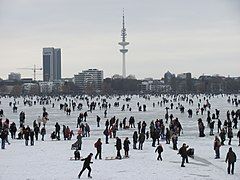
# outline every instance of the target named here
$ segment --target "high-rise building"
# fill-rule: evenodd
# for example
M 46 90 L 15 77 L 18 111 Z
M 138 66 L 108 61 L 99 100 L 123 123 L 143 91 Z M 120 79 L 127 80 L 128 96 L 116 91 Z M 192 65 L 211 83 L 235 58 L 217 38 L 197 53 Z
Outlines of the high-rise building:
M 55 75 L 54 73 L 55 77 L 53 77 L 57 80 L 60 80 L 61 78 L 61 50 L 60 48 L 56 48 L 55 50 L 54 48 L 54 67 Z
M 75 85 L 79 87 L 80 90 L 85 91 L 90 85 L 92 89 L 97 90 L 101 90 L 103 79 L 103 72 L 102 70 L 94 69 L 87 69 L 89 70 L 85 70 L 80 73 L 76 75 L 74 75 L 74 79 Z
M 43 81 L 53 81 L 60 80 L 61 78 L 61 49 L 59 48 L 54 49 L 53 47 L 48 47 L 50 48 L 43 48 Z

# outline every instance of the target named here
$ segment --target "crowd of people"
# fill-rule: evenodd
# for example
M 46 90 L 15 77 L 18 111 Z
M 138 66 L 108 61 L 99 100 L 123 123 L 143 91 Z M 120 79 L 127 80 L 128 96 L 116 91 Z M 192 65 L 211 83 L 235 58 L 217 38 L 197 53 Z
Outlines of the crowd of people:
M 50 138 L 53 140 L 71 140 L 76 133 L 76 142 L 72 144 L 71 149 L 74 149 L 74 160 L 83 160 L 84 164 L 82 169 L 78 176 L 80 178 L 85 169 L 89 169 L 88 177 L 91 177 L 91 170 L 90 166 L 93 153 L 90 153 L 88 157 L 84 158 L 80 158 L 82 146 L 82 141 L 87 139 L 91 134 L 91 129 L 89 123 L 89 114 L 98 109 L 103 113 L 103 119 L 101 114 L 96 115 L 96 127 L 100 129 L 104 127 L 102 133 L 94 144 L 96 151 L 95 159 L 102 159 L 102 151 L 104 147 L 101 137 L 105 139 L 105 144 L 109 144 L 109 139 L 116 139 L 115 147 L 116 151 L 115 159 L 130 158 L 129 150 L 143 150 L 145 140 L 151 141 L 151 146 L 156 148 L 155 151 L 158 155 L 156 159 L 163 161 L 162 154 L 164 150 L 162 144 L 172 144 L 172 149 L 177 151 L 182 157 L 181 167 L 185 167 L 184 164 L 189 162 L 188 157 L 194 157 L 194 149 L 183 143 L 179 149 L 178 144 L 179 139 L 183 133 L 184 128 L 181 122 L 182 120 L 172 113 L 172 109 L 179 110 L 180 114 L 185 114 L 185 106 L 180 102 L 187 102 L 191 108 L 187 109 L 187 119 L 195 118 L 193 115 L 195 110 L 196 116 L 206 114 L 206 120 L 204 121 L 203 117 L 197 118 L 196 125 L 199 131 L 199 138 L 203 138 L 207 135 L 205 127 L 209 128 L 209 136 L 214 136 L 213 148 L 215 152 L 215 159 L 220 159 L 220 150 L 222 146 L 230 146 L 234 137 L 235 131 L 240 147 L 240 131 L 238 127 L 238 123 L 240 119 L 240 109 L 234 110 L 232 109 L 227 111 L 225 119 L 220 119 L 221 109 L 216 109 L 212 110 L 212 106 L 210 102 L 211 95 L 195 98 L 199 101 L 194 102 L 190 95 L 183 95 L 179 96 L 162 96 L 158 102 L 153 102 L 152 106 L 166 109 L 161 119 L 149 120 L 148 117 L 143 117 L 144 121 L 138 121 L 134 116 L 126 117 L 120 120 L 117 116 L 109 117 L 108 113 L 112 107 L 119 108 L 119 102 L 109 103 L 106 98 L 101 98 L 100 96 L 91 102 L 91 97 L 76 97 L 78 98 L 58 97 L 53 98 L 47 97 L 33 99 L 31 96 L 30 100 L 25 97 L 23 101 L 24 106 L 43 105 L 42 114 L 32 121 L 32 127 L 26 123 L 26 115 L 24 111 L 19 112 L 19 123 L 15 121 L 7 119 L 2 108 L 0 111 L 0 127 L 1 149 L 6 149 L 6 143 L 10 145 L 9 136 L 13 139 L 24 140 L 25 146 L 34 146 L 35 141 L 39 141 L 39 134 L 41 137 L 41 141 L 44 141 L 47 133 L 47 124 L 49 120 L 49 115 L 45 106 L 51 104 L 53 109 L 58 101 L 64 100 L 66 103 L 60 103 L 59 111 L 69 116 L 71 115 L 71 111 L 79 111 L 79 115 L 76 118 L 76 128 L 70 129 L 69 124 L 62 124 L 56 119 L 50 120 L 55 122 L 54 131 L 51 132 Z M 228 174 L 234 174 L 234 164 L 237 159 L 232 147 L 230 147 L 225 160 L 228 164 L 227 170 Z M 134 108 L 129 105 L 131 98 L 128 97 L 120 109 L 122 111 L 131 112 Z M 234 107 L 238 107 L 240 101 L 237 97 L 227 99 L 227 102 Z M 21 103 L 14 98 L 13 102 L 9 102 L 9 106 L 13 107 L 13 113 L 17 113 L 17 107 Z M 118 135 L 118 131 L 129 131 L 133 136 L 125 137 L 123 141 Z M 148 107 L 145 103 L 141 105 L 138 101 L 136 105 L 136 110 L 146 112 Z M 79 100 L 86 102 L 87 111 L 83 111 L 84 105 Z M 142 97 L 150 101 L 150 95 Z M 194 111 L 193 104 L 197 103 L 197 107 Z M 122 148 L 124 151 L 124 156 L 121 155 Z M 226 138 L 228 138 L 228 143 L 225 144 Z

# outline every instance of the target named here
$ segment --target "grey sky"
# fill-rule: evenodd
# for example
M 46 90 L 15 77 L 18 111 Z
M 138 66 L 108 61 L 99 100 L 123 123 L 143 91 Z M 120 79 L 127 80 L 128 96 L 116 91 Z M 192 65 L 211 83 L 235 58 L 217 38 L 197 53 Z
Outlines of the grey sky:
M 138 78 L 150 77 L 159 78 L 168 70 L 175 73 L 192 72 L 194 77 L 204 74 L 216 74 L 236 76 L 240 76 L 240 0 L 234 0 L 83 0 L 0 0 L 0 77 L 6 79 L 9 72 L 20 72 L 23 77 L 32 77 L 32 71 L 24 71 L 16 68 L 32 67 L 33 65 L 42 66 L 42 48 L 54 46 L 62 49 L 62 77 L 71 77 L 84 69 L 97 68 L 104 70 L 104 76 L 109 77 L 116 73 L 121 75 L 121 55 L 119 51 L 120 32 L 122 23 L 122 9 L 125 8 L 126 24 L 128 36 L 126 40 L 130 42 L 129 51 L 126 56 L 127 74 L 134 74 Z M 38 79 L 42 79 L 42 75 L 38 75 Z

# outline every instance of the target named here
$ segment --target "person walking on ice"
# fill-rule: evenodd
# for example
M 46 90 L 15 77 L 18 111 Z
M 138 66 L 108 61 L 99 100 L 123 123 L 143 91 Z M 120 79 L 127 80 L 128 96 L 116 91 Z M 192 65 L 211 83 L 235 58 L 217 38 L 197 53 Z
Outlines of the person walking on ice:
M 228 174 L 230 174 L 230 170 L 231 170 L 231 174 L 234 174 L 234 163 L 235 163 L 237 158 L 235 153 L 233 152 L 231 147 L 230 146 L 228 153 L 227 153 L 225 162 L 227 163 L 228 161 L 228 165 L 227 170 Z
M 187 146 L 184 142 L 182 146 L 179 150 L 179 153 L 177 154 L 180 154 L 182 158 L 182 160 L 181 167 L 185 167 L 184 162 L 185 164 L 185 159 L 187 164 L 188 162 L 187 148 L 190 146 Z
M 159 144 L 156 149 L 155 152 L 155 153 L 158 152 L 158 155 L 157 160 L 161 160 L 162 161 L 161 153 L 163 152 L 163 148 L 161 144 Z
M 124 146 L 125 157 L 128 158 L 129 156 L 129 146 L 130 142 L 127 136 L 126 139 L 125 139 L 123 144 Z
M 215 137 L 214 143 L 214 147 L 215 155 L 216 153 L 215 159 L 219 159 L 220 157 L 220 149 L 221 145 L 220 140 L 216 135 Z
M 95 158 L 96 160 L 99 155 L 99 159 L 103 159 L 101 157 L 102 148 L 102 144 L 101 139 L 100 137 L 96 143 L 95 141 L 94 147 L 96 148 L 97 152 L 95 156 Z
M 121 152 L 122 146 L 121 139 L 117 137 L 116 139 L 116 143 L 115 147 L 116 145 L 117 154 L 116 158 L 119 159 L 123 158 L 121 156 L 120 150 Z
M 91 162 L 91 160 L 93 155 L 91 152 L 87 157 L 81 160 L 81 161 L 85 161 L 84 162 L 82 169 L 79 174 L 78 176 L 79 180 L 81 176 L 85 169 L 88 169 L 88 178 L 92 178 L 91 173 L 91 169 L 90 164 L 94 162 Z

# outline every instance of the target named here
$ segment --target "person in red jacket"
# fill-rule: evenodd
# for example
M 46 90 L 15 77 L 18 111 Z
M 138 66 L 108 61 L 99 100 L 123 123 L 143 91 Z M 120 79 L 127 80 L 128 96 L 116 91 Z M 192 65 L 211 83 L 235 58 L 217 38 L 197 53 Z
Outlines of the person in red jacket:
M 71 132 L 69 127 L 67 126 L 66 130 L 65 131 L 65 136 L 68 141 L 70 136 L 70 132 Z
M 101 156 L 102 146 L 101 138 L 99 138 L 97 142 L 96 141 L 94 145 L 97 151 L 96 156 L 95 154 L 95 158 L 96 160 L 98 155 L 100 160 L 101 158 L 102 160 Z

